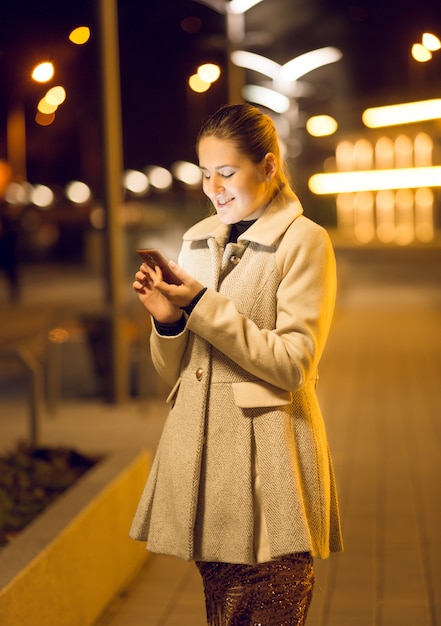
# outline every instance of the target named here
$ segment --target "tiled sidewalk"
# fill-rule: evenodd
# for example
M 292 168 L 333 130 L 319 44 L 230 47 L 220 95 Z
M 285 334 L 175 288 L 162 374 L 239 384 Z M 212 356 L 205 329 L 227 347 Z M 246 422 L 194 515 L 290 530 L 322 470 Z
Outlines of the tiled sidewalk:
M 338 480 L 345 537 L 345 552 L 316 565 L 317 583 L 308 621 L 309 626 L 435 626 L 441 624 L 441 536 L 439 531 L 441 516 L 441 402 L 440 383 L 441 361 L 441 294 L 437 268 L 393 266 L 382 263 L 351 265 L 343 258 L 340 265 L 342 275 L 340 297 L 334 324 L 320 373 L 319 394 L 325 417 Z M 98 626 L 203 626 L 205 622 L 202 587 L 195 566 L 171 557 L 153 555 L 129 589 L 118 598 Z

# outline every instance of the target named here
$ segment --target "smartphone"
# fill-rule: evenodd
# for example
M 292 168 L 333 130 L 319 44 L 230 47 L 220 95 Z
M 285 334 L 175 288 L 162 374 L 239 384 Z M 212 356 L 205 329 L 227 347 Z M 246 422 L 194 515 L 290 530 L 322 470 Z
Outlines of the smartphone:
M 135 251 L 141 256 L 141 257 L 145 263 L 153 269 L 158 265 L 161 269 L 164 281 L 170 284 L 180 285 L 182 282 L 171 270 L 168 265 L 168 261 L 164 255 L 160 251 L 156 249 L 139 249 Z

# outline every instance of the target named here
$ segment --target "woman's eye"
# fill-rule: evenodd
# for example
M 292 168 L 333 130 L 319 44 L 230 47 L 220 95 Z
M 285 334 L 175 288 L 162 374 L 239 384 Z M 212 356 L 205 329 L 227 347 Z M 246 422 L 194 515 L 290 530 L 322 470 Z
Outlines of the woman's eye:
M 229 178 L 233 176 L 234 172 L 229 172 L 227 173 L 223 173 L 221 174 L 223 178 Z

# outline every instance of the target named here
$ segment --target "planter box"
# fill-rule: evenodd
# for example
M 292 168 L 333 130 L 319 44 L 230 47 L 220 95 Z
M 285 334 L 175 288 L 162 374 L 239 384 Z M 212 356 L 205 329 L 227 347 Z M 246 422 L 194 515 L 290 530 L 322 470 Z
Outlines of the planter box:
M 128 536 L 131 521 L 150 467 L 151 458 L 148 451 L 114 453 L 86 473 L 76 484 L 63 494 L 15 538 L 11 544 L 0 550 L 0 626 L 92 626 L 115 595 L 125 586 L 141 567 L 148 555 L 143 543 L 133 541 Z

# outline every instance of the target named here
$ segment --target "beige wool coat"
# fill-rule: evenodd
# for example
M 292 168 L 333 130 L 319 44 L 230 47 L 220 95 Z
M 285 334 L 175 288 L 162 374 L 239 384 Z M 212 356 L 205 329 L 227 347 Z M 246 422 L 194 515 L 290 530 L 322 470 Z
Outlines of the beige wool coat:
M 342 548 L 336 489 L 324 424 L 316 395 L 317 369 L 330 327 L 336 292 L 335 260 L 327 231 L 302 215 L 302 207 L 294 195 L 287 200 L 282 196 L 234 243 L 225 244 L 230 229 L 214 215 L 198 223 L 185 233 L 179 261 L 183 268 L 208 288 L 188 319 L 185 330 L 177 336 L 161 336 L 153 329 L 151 336 L 151 353 L 156 370 L 173 388 L 168 399 L 170 409 L 151 470 L 130 531 L 131 538 L 146 541 L 149 551 L 175 555 L 184 559 L 236 563 L 255 563 L 255 494 L 256 466 L 260 483 L 260 504 L 266 524 L 271 559 L 288 553 L 308 551 L 322 558 Z

